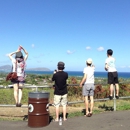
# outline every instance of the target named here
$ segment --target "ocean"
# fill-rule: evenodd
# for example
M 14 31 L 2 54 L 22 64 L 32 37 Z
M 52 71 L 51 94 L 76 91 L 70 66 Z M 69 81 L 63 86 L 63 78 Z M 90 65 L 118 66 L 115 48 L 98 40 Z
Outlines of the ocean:
M 83 72 L 81 71 L 65 71 L 67 72 L 69 76 L 80 77 L 84 76 L 83 75 Z M 52 72 L 54 71 L 26 71 L 26 74 L 48 74 L 46 75 L 50 74 L 49 75 L 54 73 Z M 107 72 L 95 72 L 95 77 L 98 78 L 107 78 Z M 118 77 L 121 78 L 130 78 L 130 72 L 118 72 Z

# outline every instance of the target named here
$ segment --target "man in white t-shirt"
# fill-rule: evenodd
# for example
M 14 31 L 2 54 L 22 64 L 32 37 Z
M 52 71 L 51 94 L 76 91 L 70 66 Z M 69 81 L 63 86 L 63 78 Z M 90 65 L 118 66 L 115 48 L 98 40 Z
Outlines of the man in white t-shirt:
M 119 83 L 118 79 L 118 75 L 115 65 L 115 58 L 112 57 L 113 51 L 110 49 L 108 49 L 107 52 L 107 58 L 105 62 L 105 70 L 108 71 L 108 84 L 110 84 L 110 93 L 109 97 L 111 101 L 113 98 L 114 84 L 116 87 L 116 99 L 119 99 L 119 87 L 118 83 Z
M 92 59 L 90 58 L 86 61 L 87 67 L 85 67 L 83 72 L 84 74 L 84 76 L 82 80 L 81 81 L 80 86 L 81 88 L 83 84 L 82 93 L 85 99 L 86 114 L 85 116 L 87 117 L 91 117 L 92 115 L 94 103 L 94 97 L 93 99 L 94 93 L 94 88 L 95 90 L 94 81 L 94 72 L 95 68 L 92 64 Z M 89 103 L 88 98 L 90 95 L 90 112 L 89 109 Z

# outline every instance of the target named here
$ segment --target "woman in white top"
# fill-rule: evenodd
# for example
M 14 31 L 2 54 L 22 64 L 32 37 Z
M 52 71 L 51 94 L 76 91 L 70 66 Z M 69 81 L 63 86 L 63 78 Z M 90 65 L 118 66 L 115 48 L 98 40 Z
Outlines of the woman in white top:
M 22 91 L 23 86 L 25 81 L 25 69 L 26 65 L 25 61 L 27 60 L 28 56 L 28 52 L 21 46 L 19 46 L 18 50 L 9 54 L 9 58 L 11 59 L 13 67 L 12 65 L 12 72 L 17 72 L 17 76 L 18 76 L 17 80 L 13 80 L 11 81 L 13 85 L 14 91 L 14 98 L 16 103 L 16 107 L 21 107 Z M 24 57 L 22 52 L 21 51 L 23 50 L 25 54 L 25 55 Z M 15 54 L 15 57 L 12 56 Z

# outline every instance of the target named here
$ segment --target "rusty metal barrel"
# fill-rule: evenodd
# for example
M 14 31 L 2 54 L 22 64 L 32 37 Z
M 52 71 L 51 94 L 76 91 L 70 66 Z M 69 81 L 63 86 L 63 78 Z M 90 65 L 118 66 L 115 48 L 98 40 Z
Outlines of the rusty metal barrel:
M 50 93 L 48 92 L 29 92 L 28 103 L 28 126 L 31 127 L 43 127 L 48 125 L 49 123 L 49 99 Z

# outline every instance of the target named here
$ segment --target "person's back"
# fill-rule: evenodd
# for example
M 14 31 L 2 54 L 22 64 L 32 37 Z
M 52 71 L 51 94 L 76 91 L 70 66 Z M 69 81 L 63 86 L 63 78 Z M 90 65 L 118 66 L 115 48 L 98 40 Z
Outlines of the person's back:
M 94 88 L 95 90 L 94 81 L 94 70 L 95 68 L 92 64 L 92 59 L 90 58 L 88 58 L 86 62 L 87 66 L 88 67 L 85 67 L 83 72 L 84 74 L 84 75 L 80 83 L 80 87 L 84 87 L 82 89 L 82 95 L 84 96 L 85 102 L 86 113 L 85 115 L 86 117 L 90 117 L 92 116 L 94 101 L 94 97 L 93 99 L 94 93 Z M 88 103 L 88 98 L 90 98 L 90 102 L 89 101 Z M 90 103 L 90 111 L 89 108 L 89 103 Z
M 68 74 L 66 72 L 62 71 L 57 71 L 59 72 L 55 73 L 52 79 L 54 82 L 55 80 L 55 89 L 54 94 L 61 95 L 67 94 L 67 85 L 66 81 L 68 77 Z
M 63 119 L 64 121 L 67 120 L 66 117 L 66 111 L 67 101 L 68 103 L 67 98 L 67 92 L 68 94 L 67 89 L 67 82 L 66 84 L 68 77 L 68 73 L 67 73 L 62 70 L 66 67 L 63 66 L 66 65 L 62 62 L 58 62 L 57 68 L 58 66 L 58 71 L 53 74 L 52 81 L 55 81 L 54 90 L 54 105 L 56 109 L 56 116 L 55 121 L 59 121 L 59 106 L 62 105 L 63 107 Z
M 14 91 L 14 96 L 16 104 L 16 107 L 21 107 L 22 103 L 21 105 L 22 94 L 22 90 L 25 82 L 25 70 L 24 72 L 25 68 L 25 64 L 26 66 L 25 61 L 27 60 L 28 56 L 28 52 L 21 46 L 19 46 L 18 50 L 9 54 L 9 58 L 11 59 L 13 65 L 12 72 L 17 72 L 17 79 L 11 81 L 13 85 Z M 21 51 L 21 50 L 23 50 L 25 54 L 25 55 L 24 57 Z M 15 59 L 13 56 L 15 53 Z
M 84 68 L 84 73 L 88 74 L 87 75 L 87 80 L 86 78 L 85 84 L 90 83 L 94 83 L 94 67 L 88 66 Z
M 113 98 L 113 96 L 114 88 L 116 91 L 116 98 L 119 99 L 119 87 L 118 82 L 119 84 L 118 77 L 118 73 L 115 66 L 115 60 L 112 56 L 113 54 L 113 50 L 109 49 L 107 51 L 107 57 L 105 61 L 105 70 L 108 71 L 108 83 L 110 86 L 110 92 L 109 97 L 111 101 Z M 116 90 L 114 87 L 115 85 L 116 86 Z
M 117 71 L 115 65 L 115 58 L 114 58 L 111 56 L 109 56 L 106 60 L 105 64 L 106 62 L 108 66 L 108 72 L 113 72 Z

